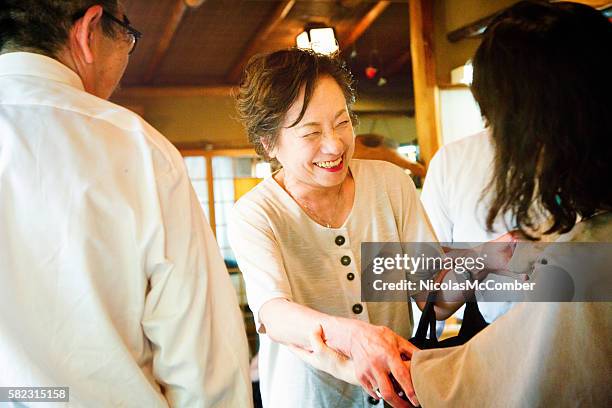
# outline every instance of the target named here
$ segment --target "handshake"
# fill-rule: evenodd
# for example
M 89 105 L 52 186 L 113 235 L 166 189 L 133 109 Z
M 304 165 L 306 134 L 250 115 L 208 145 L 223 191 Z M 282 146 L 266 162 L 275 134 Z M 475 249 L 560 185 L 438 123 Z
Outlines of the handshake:
M 377 400 L 382 399 L 394 407 L 406 407 L 419 406 L 412 382 L 410 367 L 410 360 L 413 353 L 419 349 L 411 343 L 388 328 L 381 326 L 374 326 L 363 322 L 354 320 L 348 338 L 348 349 L 340 351 L 330 347 L 325 340 L 325 335 L 321 326 L 310 335 L 310 350 L 290 345 L 289 349 L 304 361 L 312 366 L 348 383 L 361 386 L 373 398 Z

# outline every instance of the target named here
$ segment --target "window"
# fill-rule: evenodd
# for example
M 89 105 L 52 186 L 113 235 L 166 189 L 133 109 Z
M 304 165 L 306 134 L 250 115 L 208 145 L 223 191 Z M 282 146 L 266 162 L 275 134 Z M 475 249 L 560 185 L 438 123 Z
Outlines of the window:
M 227 229 L 228 218 L 234 203 L 234 180 L 236 172 L 235 161 L 240 159 L 228 157 L 212 157 L 213 175 L 214 199 L 214 205 L 216 217 L 216 224 L 215 226 L 217 241 L 223 256 L 226 261 L 236 261 L 229 244 Z M 248 162 L 252 159 L 247 158 Z
M 206 159 L 202 156 L 189 156 L 184 158 L 185 163 L 189 177 L 207 219 L 210 223 L 207 180 L 206 173 Z
M 270 165 L 258 160 L 254 151 L 247 149 L 238 149 L 238 150 L 206 151 L 183 151 L 184 158 L 188 173 L 199 201 L 215 235 L 222 255 L 228 267 L 236 267 L 236 261 L 228 241 L 228 219 L 235 201 L 259 182 L 270 174 Z

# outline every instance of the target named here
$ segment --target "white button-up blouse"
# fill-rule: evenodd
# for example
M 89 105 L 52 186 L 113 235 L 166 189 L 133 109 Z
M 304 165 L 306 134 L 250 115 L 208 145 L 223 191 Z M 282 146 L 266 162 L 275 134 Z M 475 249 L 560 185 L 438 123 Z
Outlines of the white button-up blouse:
M 326 228 L 313 221 L 272 177 L 266 179 L 238 201 L 230 218 L 230 241 L 246 283 L 247 296 L 260 333 L 264 331 L 258 319 L 259 310 L 264 303 L 275 298 L 284 298 L 327 314 L 357 319 L 374 324 L 387 326 L 406 338 L 411 336 L 412 318 L 408 302 L 361 303 L 361 242 L 432 242 L 436 240 L 421 204 L 412 180 L 398 167 L 387 162 L 353 159 L 349 166 L 355 181 L 355 198 L 353 208 L 341 228 Z M 336 379 L 305 364 L 285 347 L 270 340 L 265 334 L 261 334 L 259 359 L 260 381 L 263 404 L 267 407 L 351 407 L 370 406 L 365 393 L 361 389 Z

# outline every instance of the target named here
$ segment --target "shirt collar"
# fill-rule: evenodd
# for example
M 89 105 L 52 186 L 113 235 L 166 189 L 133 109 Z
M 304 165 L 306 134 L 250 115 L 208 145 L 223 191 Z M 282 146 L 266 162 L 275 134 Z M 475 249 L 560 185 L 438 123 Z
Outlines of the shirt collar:
M 81 90 L 85 90 L 81 78 L 72 70 L 60 62 L 52 58 L 40 54 L 25 52 L 12 52 L 0 55 L 0 76 L 9 75 L 21 75 L 34 76 L 64 83 Z

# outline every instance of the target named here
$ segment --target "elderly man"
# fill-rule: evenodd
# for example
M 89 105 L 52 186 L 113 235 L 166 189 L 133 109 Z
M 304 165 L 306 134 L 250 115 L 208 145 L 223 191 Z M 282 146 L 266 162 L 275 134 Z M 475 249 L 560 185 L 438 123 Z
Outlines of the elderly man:
M 3 0 L 0 11 L 0 287 L 0 387 L 68 387 L 71 406 L 103 407 L 118 406 L 143 407 L 186 406 L 242 407 L 251 405 L 246 339 L 236 297 L 223 262 L 185 172 L 181 156 L 165 138 L 134 113 L 106 101 L 121 78 L 140 33 L 131 27 L 116 0 Z M 16 398 L 28 398 L 28 394 L 11 394 Z

